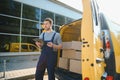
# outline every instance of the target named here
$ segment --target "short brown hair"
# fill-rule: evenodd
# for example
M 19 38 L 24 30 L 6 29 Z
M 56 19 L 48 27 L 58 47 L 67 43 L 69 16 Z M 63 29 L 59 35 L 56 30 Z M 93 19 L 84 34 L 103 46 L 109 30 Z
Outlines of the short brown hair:
M 53 24 L 53 20 L 51 18 L 47 18 L 43 21 L 50 21 L 48 22 L 52 25 Z

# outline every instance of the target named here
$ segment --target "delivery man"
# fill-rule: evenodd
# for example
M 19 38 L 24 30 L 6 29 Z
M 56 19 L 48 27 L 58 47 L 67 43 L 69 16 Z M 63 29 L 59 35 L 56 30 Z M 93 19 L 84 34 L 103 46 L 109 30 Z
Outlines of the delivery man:
M 41 32 L 40 39 L 41 39 L 45 42 L 44 43 L 42 46 L 40 42 L 35 42 L 35 43 L 38 47 L 42 47 L 41 55 L 40 56 L 36 69 L 35 79 L 38 80 L 43 80 L 44 75 L 45 71 L 46 67 L 47 68 L 48 76 L 49 79 L 47 80 L 55 80 L 55 76 L 54 74 L 55 68 L 57 61 L 57 50 L 62 48 L 62 41 L 59 33 L 56 32 L 52 30 L 53 20 L 50 18 L 46 18 L 43 23 L 44 29 L 45 30 L 42 34 Z

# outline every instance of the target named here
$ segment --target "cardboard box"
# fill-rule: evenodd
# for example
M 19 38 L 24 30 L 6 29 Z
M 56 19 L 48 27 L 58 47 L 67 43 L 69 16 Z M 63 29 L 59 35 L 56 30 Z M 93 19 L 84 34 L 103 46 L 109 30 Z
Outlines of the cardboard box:
M 74 41 L 70 42 L 64 42 L 62 43 L 63 49 L 72 49 L 77 50 L 81 50 L 81 45 L 83 44 L 79 41 Z
M 59 59 L 59 63 L 58 67 L 68 70 L 69 68 L 68 69 L 69 65 L 69 59 L 65 58 L 61 58 Z
M 80 74 L 82 73 L 82 65 L 80 60 L 76 60 L 70 59 L 70 65 L 69 63 L 70 67 L 69 65 L 69 71 Z
M 75 59 L 81 59 L 81 51 L 77 51 L 72 49 L 64 49 L 62 52 L 62 57 L 66 58 Z

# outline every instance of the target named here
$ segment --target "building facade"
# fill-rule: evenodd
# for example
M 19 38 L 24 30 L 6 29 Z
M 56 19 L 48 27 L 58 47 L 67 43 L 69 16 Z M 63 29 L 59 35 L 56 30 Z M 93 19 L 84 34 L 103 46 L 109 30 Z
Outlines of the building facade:
M 56 0 L 0 0 L 0 58 L 0 62 L 1 66 L 3 62 L 3 58 L 6 59 L 7 59 L 8 63 L 9 66 L 10 64 L 9 62 L 13 61 L 17 59 L 20 60 L 22 56 L 22 60 L 23 59 L 28 59 L 24 56 L 23 58 L 23 54 L 30 55 L 31 55 L 38 52 L 39 55 L 39 51 L 36 47 L 33 40 L 34 38 L 38 38 L 40 34 L 42 29 L 41 25 L 46 17 L 52 18 L 54 22 L 52 29 L 58 32 L 59 32 L 59 26 L 66 24 L 77 19 L 81 18 L 81 14 L 80 12 L 61 4 L 61 3 L 56 2 Z M 34 61 L 36 58 L 34 55 L 31 59 L 32 59 L 35 57 Z M 9 57 L 8 59 L 9 54 L 13 56 L 11 57 Z M 16 54 L 15 56 L 13 55 Z M 27 57 L 29 58 L 28 55 Z M 17 54 L 17 58 L 16 56 Z M 32 53 L 33 52 L 35 53 Z M 14 60 L 13 59 L 14 57 Z
M 58 1 L 54 0 L 0 0 L 0 72 L 4 72 L 4 70 L 10 71 L 13 70 L 25 69 L 30 68 L 34 68 L 36 65 L 39 58 L 40 53 L 38 48 L 36 46 L 34 41 L 33 40 L 34 38 L 38 38 L 41 33 L 42 28 L 41 25 L 42 24 L 44 19 L 48 17 L 53 19 L 54 23 L 52 29 L 58 32 L 59 32 L 59 26 L 66 24 L 77 19 L 81 18 L 81 13 L 78 11 L 70 7 L 60 3 Z

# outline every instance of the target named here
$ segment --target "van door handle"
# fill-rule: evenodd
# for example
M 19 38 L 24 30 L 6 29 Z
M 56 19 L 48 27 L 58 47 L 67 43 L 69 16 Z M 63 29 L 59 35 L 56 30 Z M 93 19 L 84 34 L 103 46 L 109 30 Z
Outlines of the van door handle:
M 102 48 L 100 48 L 100 52 L 103 52 L 103 54 L 105 50 Z
M 96 63 L 99 63 L 104 62 L 104 58 L 96 58 Z

